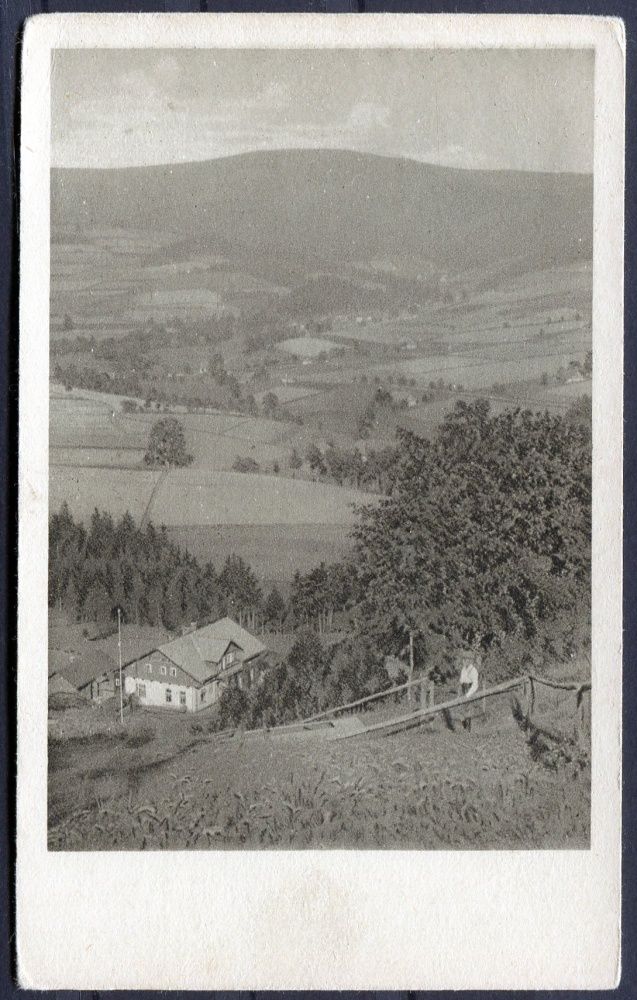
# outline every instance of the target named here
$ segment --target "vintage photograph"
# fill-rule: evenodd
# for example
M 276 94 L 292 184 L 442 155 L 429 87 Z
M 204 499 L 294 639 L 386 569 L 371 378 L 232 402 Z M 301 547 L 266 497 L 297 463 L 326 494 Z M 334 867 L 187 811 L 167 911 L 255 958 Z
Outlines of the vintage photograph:
M 48 851 L 388 849 L 445 850 L 589 849 L 591 809 L 591 575 L 593 348 L 594 49 L 590 47 L 54 48 L 51 54 L 48 645 Z

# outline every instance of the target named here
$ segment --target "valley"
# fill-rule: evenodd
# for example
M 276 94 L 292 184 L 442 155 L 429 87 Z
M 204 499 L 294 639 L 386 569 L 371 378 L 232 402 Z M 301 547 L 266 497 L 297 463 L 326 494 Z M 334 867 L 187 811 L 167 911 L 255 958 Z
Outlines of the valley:
M 430 436 L 458 400 L 488 399 L 493 412 L 518 407 L 564 414 L 591 394 L 592 188 L 588 177 L 461 171 L 360 154 L 290 150 L 203 163 L 112 171 L 57 170 L 52 175 L 50 454 L 52 511 L 66 500 L 76 516 L 89 517 L 94 505 L 164 524 L 199 557 L 221 562 L 232 549 L 249 560 L 261 580 L 280 582 L 346 546 L 355 506 L 378 495 L 373 483 L 325 481 L 308 460 L 312 449 L 341 449 L 365 462 L 377 451 L 394 447 L 398 427 Z M 181 422 L 192 464 L 164 475 L 143 465 L 150 428 L 165 413 Z M 286 179 L 296 196 L 285 198 Z

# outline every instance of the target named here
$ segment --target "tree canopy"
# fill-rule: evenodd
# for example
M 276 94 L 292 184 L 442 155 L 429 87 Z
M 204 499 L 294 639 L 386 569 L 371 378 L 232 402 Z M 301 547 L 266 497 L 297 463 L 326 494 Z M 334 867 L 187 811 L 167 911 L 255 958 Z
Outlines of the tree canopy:
M 442 664 L 458 646 L 473 642 L 488 650 L 515 636 L 542 653 L 550 646 L 556 619 L 586 612 L 590 585 L 591 462 L 590 430 L 580 423 L 549 415 L 517 410 L 491 416 L 487 401 L 458 402 L 431 442 L 408 431 L 400 431 L 400 459 L 391 496 L 377 505 L 359 509 L 355 558 L 361 597 L 358 613 L 360 627 L 389 651 L 400 652 L 411 633 L 416 636 L 421 662 Z
M 187 452 L 183 425 L 175 418 L 169 417 L 157 421 L 151 429 L 147 449 L 144 458 L 145 464 L 152 467 L 181 467 L 190 465 L 194 457 Z

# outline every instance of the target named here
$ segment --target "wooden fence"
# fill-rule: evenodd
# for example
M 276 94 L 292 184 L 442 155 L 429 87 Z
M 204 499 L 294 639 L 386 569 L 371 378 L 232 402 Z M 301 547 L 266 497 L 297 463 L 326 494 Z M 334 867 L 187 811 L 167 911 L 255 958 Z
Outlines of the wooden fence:
M 428 699 L 433 703 L 434 691 L 434 684 L 426 678 L 420 678 L 375 693 L 352 702 L 330 708 L 306 718 L 301 721 L 306 722 L 312 722 L 358 711 L 375 702 L 398 695 L 404 692 L 408 694 L 413 691 L 414 695 L 422 702 L 423 698 Z
M 378 733 L 387 735 L 417 726 L 440 713 L 448 713 L 454 709 L 461 709 L 473 704 L 484 704 L 487 699 L 507 694 L 516 690 L 522 690 L 522 707 L 527 720 L 532 718 L 535 708 L 537 685 L 575 693 L 574 736 L 580 742 L 586 726 L 586 708 L 584 696 L 591 691 L 591 683 L 559 682 L 530 674 L 526 674 L 491 687 L 478 690 L 474 695 L 449 698 L 435 704 L 435 686 L 428 678 L 422 678 L 391 687 L 355 701 L 332 707 L 321 712 L 280 726 L 260 728 L 243 732 L 245 736 L 272 735 L 326 729 L 332 730 L 334 739 L 347 739 L 371 733 Z M 420 707 L 388 719 L 338 734 L 337 717 L 362 712 L 375 703 L 403 694 L 417 702 Z M 224 735 L 231 735 L 235 730 L 227 730 Z
M 417 726 L 436 715 L 477 703 L 484 704 L 487 699 L 521 689 L 525 703 L 524 709 L 527 719 L 531 719 L 535 710 L 536 686 L 543 685 L 555 689 L 574 692 L 576 696 L 574 719 L 574 737 L 581 742 L 586 722 L 586 708 L 583 695 L 591 691 L 591 683 L 559 682 L 529 674 L 477 691 L 474 695 L 454 697 L 435 704 L 435 691 L 432 683 L 423 679 L 396 686 L 362 699 L 329 709 L 303 720 L 295 725 L 313 724 L 321 720 L 327 721 L 336 716 L 363 709 L 375 701 L 390 697 L 413 688 L 420 688 L 420 709 L 366 726 L 363 731 L 344 734 L 343 739 L 375 732 L 388 734 Z

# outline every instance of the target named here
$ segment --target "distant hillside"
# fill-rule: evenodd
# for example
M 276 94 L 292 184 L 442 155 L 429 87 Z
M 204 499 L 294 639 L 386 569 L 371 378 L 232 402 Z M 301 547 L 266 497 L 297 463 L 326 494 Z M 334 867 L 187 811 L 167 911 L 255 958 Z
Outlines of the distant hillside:
M 51 177 L 52 238 L 58 228 L 128 228 L 145 231 L 171 230 L 182 243 L 202 249 L 235 246 L 240 253 L 262 254 L 270 262 L 278 258 L 288 268 L 291 260 L 332 266 L 375 259 L 402 259 L 410 255 L 456 271 L 493 268 L 515 257 L 526 269 L 592 257 L 593 183 L 590 175 L 470 171 L 422 164 L 410 160 L 334 150 L 290 150 L 254 153 L 206 162 L 124 169 L 53 169 Z

